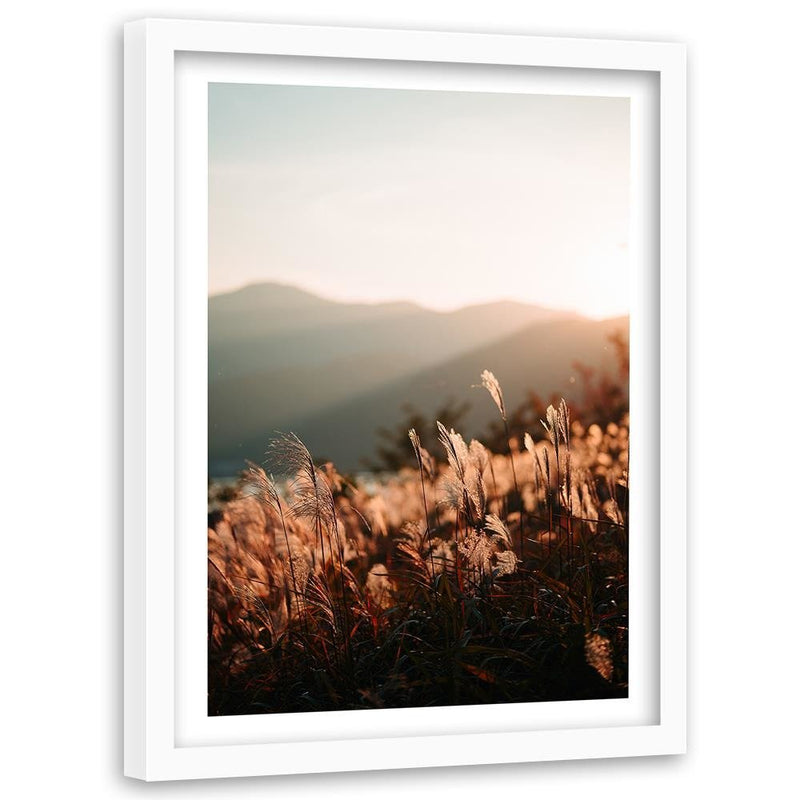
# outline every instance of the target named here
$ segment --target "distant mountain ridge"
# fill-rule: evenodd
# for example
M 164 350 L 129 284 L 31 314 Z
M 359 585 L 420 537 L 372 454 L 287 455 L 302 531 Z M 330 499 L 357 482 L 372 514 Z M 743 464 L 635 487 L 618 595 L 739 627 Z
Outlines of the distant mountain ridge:
M 324 299 L 300 289 L 279 284 L 256 284 L 232 293 L 209 297 L 209 381 L 263 372 L 281 367 L 324 364 L 336 359 L 398 349 L 416 353 L 419 365 L 436 363 L 491 338 L 499 338 L 534 321 L 565 317 L 568 313 L 506 301 L 445 312 L 429 310 L 408 302 L 375 303 L 341 303 Z
M 293 286 L 275 283 L 258 283 L 227 293 L 209 296 L 209 323 L 217 340 L 236 339 L 246 339 L 272 332 L 321 327 L 396 316 L 405 316 L 423 313 L 424 309 L 410 302 L 376 303 L 342 303 L 324 298 Z
M 513 395 L 517 381 L 546 395 L 564 382 L 575 358 L 593 364 L 602 354 L 603 343 L 597 341 L 598 324 L 574 314 L 505 300 L 448 312 L 431 311 L 409 302 L 375 303 L 342 303 L 322 298 L 295 287 L 267 282 L 209 298 L 209 469 L 211 475 L 232 474 L 241 468 L 245 458 L 261 461 L 266 443 L 275 430 L 292 430 L 308 438 L 311 449 L 341 463 L 343 468 L 353 469 L 373 451 L 375 428 L 400 422 L 400 406 L 408 400 L 427 412 L 448 398 L 476 400 L 470 389 L 484 368 L 495 370 Z M 480 426 L 483 416 L 470 414 L 470 424 Z M 528 365 L 538 365 L 539 376 L 531 375 Z M 560 371 L 549 362 L 566 359 Z

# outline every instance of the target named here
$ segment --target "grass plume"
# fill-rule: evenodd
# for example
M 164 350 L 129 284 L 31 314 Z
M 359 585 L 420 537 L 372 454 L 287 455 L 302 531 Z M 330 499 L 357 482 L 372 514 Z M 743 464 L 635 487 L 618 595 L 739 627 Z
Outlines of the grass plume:
M 468 442 L 452 427 L 437 423 L 441 460 L 428 453 L 415 427 L 407 431 L 415 464 L 377 480 L 343 479 L 332 464 L 318 467 L 307 445 L 294 433 L 279 434 L 267 447 L 268 461 L 276 478 L 261 466 L 249 463 L 238 484 L 212 503 L 208 534 L 209 638 L 209 714 L 216 715 L 623 697 L 627 695 L 627 532 L 628 417 L 603 427 L 576 423 L 565 400 L 550 406 L 542 416 L 546 440 L 521 437 L 532 468 L 515 469 L 505 400 L 498 380 L 487 369 L 481 377 L 506 426 L 509 456 L 492 453 L 477 437 Z

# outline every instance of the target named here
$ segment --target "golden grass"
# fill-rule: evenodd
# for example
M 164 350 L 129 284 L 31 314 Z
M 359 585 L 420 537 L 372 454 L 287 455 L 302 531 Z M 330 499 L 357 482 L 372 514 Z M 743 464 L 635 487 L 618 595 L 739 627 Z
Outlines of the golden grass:
M 282 477 L 276 481 L 264 468 L 252 464 L 229 499 L 213 504 L 208 532 L 209 581 L 209 714 L 229 714 L 617 697 L 627 695 L 627 499 L 628 425 L 626 416 L 602 430 L 597 424 L 584 428 L 563 402 L 547 409 L 543 441 L 529 431 L 522 450 L 509 434 L 507 453 L 493 453 L 475 439 L 468 445 L 458 432 L 439 424 L 440 461 L 431 454 L 415 430 L 408 431 L 417 466 L 362 484 L 344 479 L 332 464 L 317 465 L 305 445 L 292 433 L 269 444 L 268 468 Z M 499 381 L 488 370 L 481 377 L 505 421 L 505 407 Z

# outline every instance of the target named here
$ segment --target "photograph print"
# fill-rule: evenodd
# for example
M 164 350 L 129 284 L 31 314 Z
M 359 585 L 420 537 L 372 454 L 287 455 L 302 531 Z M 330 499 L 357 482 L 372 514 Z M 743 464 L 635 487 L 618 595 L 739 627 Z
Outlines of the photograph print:
M 628 696 L 629 315 L 630 101 L 622 97 L 213 83 L 208 90 L 208 715 L 219 716 L 624 698 Z

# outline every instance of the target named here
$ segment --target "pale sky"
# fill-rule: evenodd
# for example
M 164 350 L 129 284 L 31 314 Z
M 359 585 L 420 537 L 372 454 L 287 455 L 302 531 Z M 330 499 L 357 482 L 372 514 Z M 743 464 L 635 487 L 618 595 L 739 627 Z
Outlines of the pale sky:
M 401 90 L 216 84 L 209 86 L 209 292 L 214 294 L 265 280 L 291 284 L 332 299 L 367 302 L 409 300 L 441 311 L 505 298 L 576 311 L 597 317 L 628 313 L 629 117 L 628 99 Z

